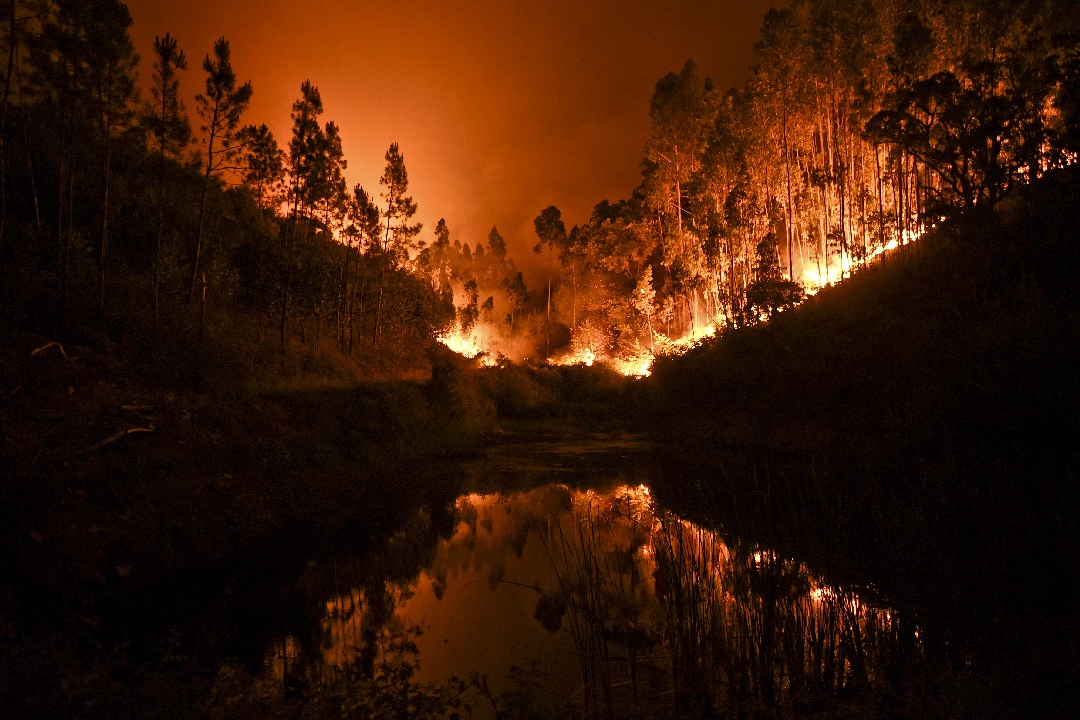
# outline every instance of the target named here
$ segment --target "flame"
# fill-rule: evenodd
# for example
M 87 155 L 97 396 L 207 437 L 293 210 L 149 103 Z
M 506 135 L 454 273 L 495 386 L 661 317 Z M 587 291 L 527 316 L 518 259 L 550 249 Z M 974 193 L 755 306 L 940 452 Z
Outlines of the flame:
M 654 333 L 659 345 L 657 355 L 680 355 L 697 346 L 706 340 L 715 336 L 717 331 L 716 325 L 711 324 L 696 327 L 678 339 L 672 340 L 660 333 Z
M 549 364 L 560 366 L 578 365 L 593 366 L 597 359 L 597 355 L 590 347 L 583 347 L 575 350 L 567 354 L 549 359 Z
M 671 340 L 661 333 L 654 331 L 654 343 L 655 351 L 641 350 L 631 356 L 604 356 L 588 347 L 578 348 L 568 353 L 549 359 L 548 364 L 561 366 L 574 365 L 584 365 L 590 367 L 597 363 L 603 364 L 628 377 L 641 378 L 650 376 L 655 357 L 661 355 L 680 355 L 717 334 L 717 327 L 714 323 L 697 327 L 675 340 Z
M 436 339 L 444 345 L 455 352 L 462 355 L 467 358 L 474 358 L 483 351 L 476 340 L 472 335 L 464 335 L 458 330 L 442 335 Z
M 650 376 L 654 357 L 650 354 L 633 357 L 626 359 L 615 359 L 610 362 L 611 365 L 616 371 L 625 376 L 641 378 Z
M 571 351 L 547 359 L 548 365 L 563 366 L 581 365 L 587 367 L 602 364 L 627 377 L 641 378 L 650 376 L 655 358 L 659 356 L 674 356 L 681 355 L 717 335 L 724 321 L 724 316 L 714 316 L 714 322 L 696 327 L 676 339 L 672 339 L 661 333 L 653 331 L 652 350 L 641 348 L 629 355 L 611 356 L 589 345 L 581 338 L 575 338 Z M 805 267 L 800 280 L 807 297 L 813 296 L 824 287 L 841 281 L 859 267 L 866 267 L 888 252 L 918 241 L 926 234 L 928 226 L 921 224 L 914 229 L 902 231 L 901 236 L 871 250 L 857 262 L 850 253 L 845 253 L 840 262 L 832 263 L 825 273 L 814 267 Z M 478 324 L 470 334 L 463 334 L 459 328 L 446 333 L 438 338 L 444 345 L 467 358 L 479 358 L 485 366 L 494 366 L 502 352 L 500 342 L 494 333 L 484 331 L 484 326 Z
M 490 367 L 497 365 L 496 353 L 483 346 L 482 342 L 473 334 L 467 335 L 456 329 L 437 337 L 437 340 L 451 350 L 469 359 L 478 359 L 484 365 Z
M 849 277 L 855 265 L 850 254 L 845 254 L 839 267 L 835 266 L 830 266 L 827 273 L 820 273 L 817 268 L 811 267 L 803 269 L 802 283 L 808 297 L 814 295 L 824 287 L 841 281 L 845 275 Z M 925 224 L 921 224 L 914 230 L 906 229 L 902 231 L 901 239 L 892 239 L 883 245 L 870 250 L 864 259 L 858 264 L 865 267 L 869 265 L 883 254 L 894 250 L 902 245 L 906 245 L 916 242 L 924 236 L 927 230 Z
M 560 366 L 583 365 L 591 368 L 596 362 L 609 367 L 624 376 L 640 378 L 649 376 L 654 358 L 653 354 L 647 352 L 627 357 L 608 357 L 600 355 L 590 348 L 580 348 L 566 354 L 549 359 L 548 364 Z

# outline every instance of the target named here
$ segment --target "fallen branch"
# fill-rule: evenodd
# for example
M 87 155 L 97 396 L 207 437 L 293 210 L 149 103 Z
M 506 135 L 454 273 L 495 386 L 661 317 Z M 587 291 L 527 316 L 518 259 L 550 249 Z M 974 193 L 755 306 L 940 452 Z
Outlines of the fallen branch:
M 57 348 L 65 360 L 72 362 L 74 359 L 67 356 L 61 344 L 55 341 L 51 341 L 45 345 L 34 350 L 29 354 L 32 356 L 37 356 L 53 347 Z
M 145 428 L 137 427 L 121 430 L 102 441 L 78 453 L 80 455 L 86 454 L 100 449 L 106 446 L 116 442 L 133 434 L 140 433 L 147 433 L 154 432 L 155 426 L 151 423 L 150 426 Z

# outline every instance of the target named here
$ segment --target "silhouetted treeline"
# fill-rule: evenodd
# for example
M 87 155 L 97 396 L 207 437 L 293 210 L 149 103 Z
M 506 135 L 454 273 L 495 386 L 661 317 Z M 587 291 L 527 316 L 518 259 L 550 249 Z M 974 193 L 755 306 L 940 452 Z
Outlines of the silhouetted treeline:
M 588 223 L 569 232 L 543 218 L 559 214 L 551 207 L 537 218 L 537 235 L 553 253 L 557 273 L 554 318 L 572 328 L 576 346 L 623 357 L 660 349 L 665 339 L 705 325 L 738 326 L 763 320 L 825 284 L 838 282 L 876 258 L 882 250 L 909 243 L 945 217 L 990 206 L 1016 186 L 1075 162 L 1080 148 L 1080 24 L 1075 4 L 1058 0 L 952 0 L 930 3 L 901 0 L 853 3 L 830 0 L 795 0 L 787 8 L 766 13 L 755 64 L 744 88 L 722 92 L 691 63 L 658 81 L 651 103 L 652 132 L 646 144 L 641 184 L 627 201 L 598 203 Z
M 130 13 L 119 0 L 18 0 L 8 6 L 0 38 L 4 88 L 0 124 L 0 293 L 4 325 L 60 337 L 74 335 L 142 352 L 227 341 L 249 343 L 255 338 L 284 347 L 300 339 L 315 352 L 332 339 L 346 352 L 368 346 L 377 354 L 411 352 L 454 322 L 453 296 L 409 260 L 420 247 L 404 159 L 396 143 L 388 149 L 379 200 L 361 187 L 347 188 L 342 173 L 346 166 L 338 125 L 323 121 L 319 89 L 305 81 L 292 108 L 292 136 L 280 144 L 265 124 L 253 124 L 245 114 L 254 89 L 232 68 L 229 43 L 222 37 L 195 68 L 176 37 L 156 38 L 152 57 L 139 60 L 129 39 Z M 200 90 L 190 114 L 181 99 L 192 84 Z

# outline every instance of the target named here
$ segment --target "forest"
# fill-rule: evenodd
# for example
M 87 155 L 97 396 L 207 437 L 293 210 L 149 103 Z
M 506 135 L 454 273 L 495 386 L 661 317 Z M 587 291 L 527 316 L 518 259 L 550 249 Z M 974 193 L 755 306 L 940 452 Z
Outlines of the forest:
M 266 124 L 254 124 L 245 114 L 255 88 L 232 66 L 229 40 L 221 38 L 190 73 L 186 51 L 170 34 L 157 38 L 149 62 L 136 56 L 129 34 L 132 18 L 122 2 L 13 2 L 5 24 L 6 66 L 0 128 L 0 222 L 3 316 L 5 325 L 58 339 L 77 338 L 95 348 L 142 356 L 185 382 L 213 372 L 198 367 L 216 355 L 223 363 L 254 348 L 305 349 L 316 356 L 323 345 L 355 358 L 352 375 L 404 371 L 423 358 L 423 346 L 457 320 L 450 278 L 462 278 L 461 326 L 467 331 L 476 317 L 491 318 L 495 300 L 476 302 L 476 282 L 507 289 L 509 334 L 524 303 L 525 287 L 496 228 L 490 232 L 488 253 L 451 240 L 444 221 L 437 224 L 432 242 L 421 241 L 403 153 L 395 142 L 388 150 L 379 193 L 346 186 L 340 126 L 326 120 L 318 86 L 304 81 L 292 108 L 292 135 L 280 144 Z M 194 114 L 185 109 L 181 83 L 198 83 Z M 140 84 L 139 70 L 151 77 Z
M 950 217 L 987 209 L 1015 188 L 1075 162 L 1080 145 L 1077 132 L 1080 73 L 1076 11 L 1069 3 L 962 0 L 934 3 L 895 1 L 850 4 L 824 0 L 799 0 L 764 15 L 756 62 L 742 89 L 715 88 L 692 61 L 658 81 L 649 109 L 653 129 L 645 144 L 641 184 L 628 199 L 597 204 L 589 221 L 567 232 L 555 207 L 536 218 L 536 234 L 555 282 L 552 318 L 570 328 L 576 353 L 619 358 L 662 353 L 667 342 L 700 328 L 759 324 L 826 285 L 838 283 L 876 262 L 887 262 L 882 252 L 910 244 Z
M 441 337 L 457 350 L 516 358 L 607 359 L 635 374 L 680 338 L 762 322 L 825 286 L 842 281 L 952 216 L 988 208 L 1014 188 L 1074 162 L 1079 148 L 1080 66 L 1075 13 L 1067 3 L 959 0 L 929 5 L 904 1 L 852 5 L 823 0 L 801 0 L 765 15 L 754 65 L 743 88 L 721 91 L 691 62 L 657 82 L 649 109 L 653 129 L 645 144 L 641 183 L 626 200 L 599 202 L 587 222 L 567 230 L 558 207 L 543 208 L 535 220 L 538 287 L 528 288 L 497 229 L 471 246 L 453 237 L 444 220 L 428 232 L 411 221 L 416 211 L 401 147 L 390 145 L 378 191 L 346 186 L 340 125 L 323 119 L 322 97 L 310 80 L 299 88 L 287 142 L 244 115 L 254 89 L 232 65 L 228 40 L 221 38 L 192 73 L 177 38 L 160 36 L 148 61 L 137 58 L 128 34 L 131 18 L 122 2 L 13 2 L 8 15 L 0 152 L 0 293 L 5 323 L 56 338 L 93 335 L 96 342 L 157 358 L 163 366 L 199 367 L 191 347 L 220 355 L 267 356 L 269 348 L 335 348 L 363 366 L 416 365 L 423 341 Z M 183 106 L 181 82 L 199 86 L 194 115 Z
M 226 37 L 203 49 L 165 33 L 141 59 L 131 41 L 132 15 L 120 0 L 14 0 L 2 7 L 3 98 L 0 113 L 0 582 L 0 714 L 16 717 L 804 717 L 1075 717 L 1077 706 L 1080 493 L 1076 493 L 1080 183 L 1080 12 L 1068 0 L 793 1 L 765 14 L 745 85 L 718 89 L 692 60 L 654 84 L 638 184 L 625 199 L 602 201 L 577 225 L 553 205 L 536 210 L 533 238 L 456 236 L 445 220 L 421 227 L 402 144 L 389 144 L 377 188 L 347 184 L 343 134 L 364 131 L 329 120 L 316 77 L 296 87 L 287 138 L 248 112 L 255 92 Z M 499 623 L 509 595 L 524 613 L 500 640 L 572 641 L 570 675 L 541 690 L 540 674 L 515 664 L 487 677 L 468 665 L 424 676 L 424 670 L 454 652 L 453 633 Z M 425 612 L 465 607 L 426 639 L 404 617 L 423 602 Z M 506 650 L 493 642 L 477 652 L 484 662 Z M 526 577 L 522 561 L 549 574 Z

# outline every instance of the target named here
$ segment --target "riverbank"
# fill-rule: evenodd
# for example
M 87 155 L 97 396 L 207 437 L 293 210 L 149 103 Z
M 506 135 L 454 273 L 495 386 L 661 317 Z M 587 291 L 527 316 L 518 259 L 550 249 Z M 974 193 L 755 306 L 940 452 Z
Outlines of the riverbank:
M 376 555 L 420 507 L 433 517 L 443 516 L 466 480 L 459 463 L 479 456 L 483 447 L 585 438 L 595 431 L 618 432 L 622 421 L 609 421 L 610 399 L 622 395 L 622 378 L 601 368 L 480 368 L 436 344 L 429 349 L 427 378 L 356 382 L 332 367 L 314 368 L 284 381 L 253 383 L 241 373 L 198 391 L 182 368 L 171 368 L 164 383 L 160 370 L 74 342 L 56 344 L 34 334 L 11 334 L 0 350 L 5 373 L 0 390 L 5 481 L 0 486 L 0 539 L 6 566 L 0 598 L 0 671 L 11 680 L 0 694 L 0 705 L 18 717 L 140 717 L 178 691 L 176 716 L 195 715 L 209 699 L 219 663 L 231 658 L 259 665 L 273 634 L 281 632 L 296 600 L 279 595 L 320 558 Z

